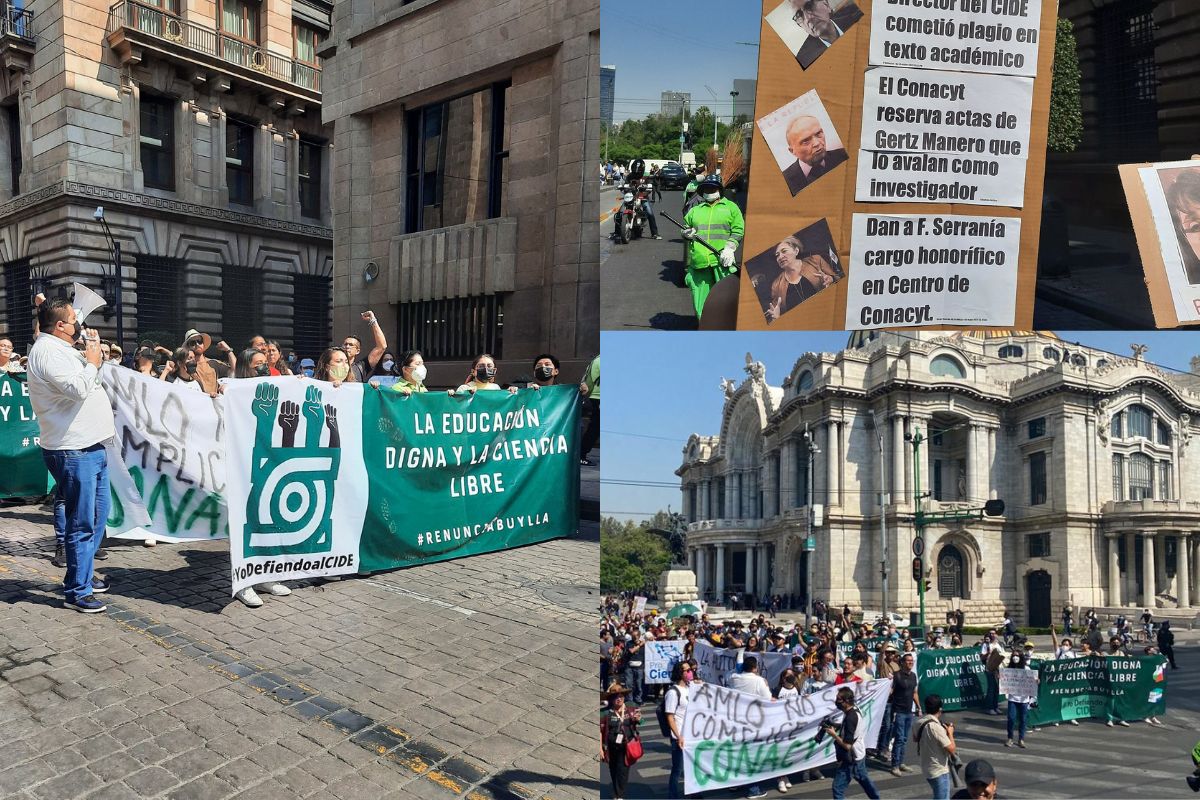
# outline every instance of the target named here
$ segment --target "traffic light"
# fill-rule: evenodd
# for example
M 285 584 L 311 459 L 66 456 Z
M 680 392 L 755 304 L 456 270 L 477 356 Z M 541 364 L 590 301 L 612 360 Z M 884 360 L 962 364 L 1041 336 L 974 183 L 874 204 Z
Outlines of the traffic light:
M 984 515 L 993 517 L 1003 515 L 1005 508 L 1005 504 L 1003 500 L 997 499 L 986 501 L 984 508 Z
M 914 557 L 912 565 L 912 575 L 914 581 L 918 582 L 922 579 L 923 567 L 923 563 L 921 557 Z

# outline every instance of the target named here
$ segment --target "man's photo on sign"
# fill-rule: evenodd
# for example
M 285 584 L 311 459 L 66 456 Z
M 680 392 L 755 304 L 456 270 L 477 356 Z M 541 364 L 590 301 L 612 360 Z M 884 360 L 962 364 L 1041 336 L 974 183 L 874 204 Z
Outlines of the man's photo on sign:
M 827 221 L 822 219 L 786 237 L 767 250 L 750 259 L 744 265 L 762 307 L 767 323 L 772 323 L 793 308 L 843 278 L 844 274 Z
M 806 69 L 863 17 L 863 13 L 852 0 L 786 0 L 765 16 L 766 21 L 784 42 L 802 68 Z
M 793 196 L 809 185 L 848 160 L 848 155 L 816 91 L 810 91 L 765 117 L 759 119 L 757 123 L 776 161 Z

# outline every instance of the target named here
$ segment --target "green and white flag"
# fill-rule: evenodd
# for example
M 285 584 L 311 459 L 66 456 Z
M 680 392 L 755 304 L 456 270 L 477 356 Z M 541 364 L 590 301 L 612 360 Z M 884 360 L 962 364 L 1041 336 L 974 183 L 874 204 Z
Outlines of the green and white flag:
M 233 591 L 266 581 L 383 570 L 520 546 L 570 534 L 577 528 L 579 470 L 577 389 L 572 386 L 455 396 L 435 392 L 408 396 L 349 383 L 336 388 L 325 382 L 288 378 L 231 380 L 225 387 L 226 460 Z
M 39 445 L 40 431 L 28 397 L 28 386 L 25 373 L 0 372 L 0 462 L 4 468 L 0 472 L 0 498 L 40 496 L 46 494 L 53 482 L 44 463 Z

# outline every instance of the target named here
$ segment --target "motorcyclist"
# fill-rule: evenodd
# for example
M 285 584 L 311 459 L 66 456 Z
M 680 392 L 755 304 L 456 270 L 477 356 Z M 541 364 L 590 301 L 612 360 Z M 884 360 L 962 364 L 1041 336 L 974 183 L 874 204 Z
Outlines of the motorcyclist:
M 658 240 L 662 238 L 659 234 L 653 207 L 655 197 L 661 198 L 661 193 L 657 186 L 657 182 L 645 176 L 645 162 L 641 159 L 636 159 L 631 162 L 626 180 L 618 190 L 622 194 L 629 192 L 636 194 L 644 192 L 647 196 L 642 201 L 642 205 L 651 233 L 651 238 Z M 614 237 L 620 238 L 621 214 L 615 214 L 614 219 Z
M 702 181 L 698 188 L 698 195 L 702 201 L 685 213 L 682 235 L 689 243 L 685 283 L 691 289 L 697 318 L 701 316 L 705 301 L 712 287 L 720 280 L 736 272 L 736 250 L 740 246 L 744 232 L 744 219 L 738 206 L 722 196 L 720 179 L 710 175 Z M 703 240 L 719 252 L 715 253 L 698 240 Z

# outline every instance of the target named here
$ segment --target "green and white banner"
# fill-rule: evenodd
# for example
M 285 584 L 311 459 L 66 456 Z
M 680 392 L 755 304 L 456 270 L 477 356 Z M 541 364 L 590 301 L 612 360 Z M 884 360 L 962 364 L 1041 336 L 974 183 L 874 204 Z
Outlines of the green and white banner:
M 571 534 L 578 524 L 578 393 L 574 386 L 456 396 L 435 393 L 407 396 L 350 383 L 336 388 L 325 382 L 287 378 L 233 380 L 225 387 L 226 467 L 234 592 L 259 582 L 382 570 L 504 549 Z
M 985 702 L 987 685 L 985 666 L 977 647 L 946 649 L 928 649 L 917 652 L 916 669 L 918 676 L 918 694 L 922 703 L 928 694 L 937 694 L 942 698 L 944 709 L 950 711 L 966 708 L 982 708 Z
M 827 734 L 817 741 L 817 734 L 823 722 L 839 723 L 842 715 L 833 702 L 840 687 L 829 687 L 807 695 L 778 700 L 766 699 L 711 683 L 692 683 L 683 723 L 685 793 L 689 795 L 773 779 L 835 761 L 834 743 Z M 856 692 L 856 705 L 862 714 L 860 732 L 872 746 L 878 738 L 885 704 L 891 689 L 891 679 L 848 684 Z
M 1160 655 L 1152 656 L 1096 656 L 1044 661 L 1038 666 L 1039 685 L 1037 706 L 1030 710 L 1030 725 L 1040 725 L 1080 718 L 1100 718 L 1118 720 L 1138 720 L 1165 713 L 1166 659 Z
M 25 374 L 0 372 L 0 464 L 4 465 L 0 473 L 0 498 L 44 496 L 53 484 L 44 463 L 39 445 L 40 431 L 28 397 L 28 387 Z

